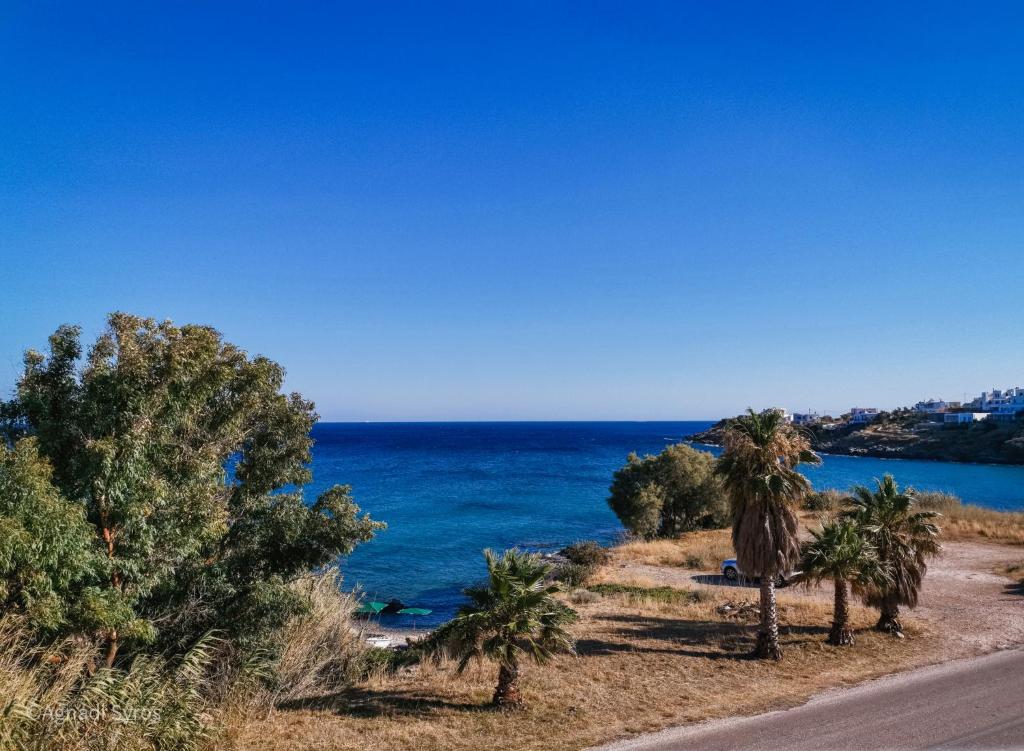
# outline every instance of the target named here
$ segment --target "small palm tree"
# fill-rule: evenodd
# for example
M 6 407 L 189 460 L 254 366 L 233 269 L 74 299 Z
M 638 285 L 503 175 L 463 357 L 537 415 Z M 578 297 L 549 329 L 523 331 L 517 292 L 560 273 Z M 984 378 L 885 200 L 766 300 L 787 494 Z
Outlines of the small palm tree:
M 938 540 L 939 528 L 933 521 L 941 515 L 935 512 L 914 510 L 914 491 L 909 489 L 901 493 L 892 475 L 886 475 L 878 482 L 875 492 L 863 486 L 856 487 L 850 500 L 852 507 L 846 513 L 859 527 L 878 552 L 878 557 L 888 570 L 889 580 L 886 585 L 867 588 L 864 597 L 865 603 L 880 610 L 880 617 L 876 629 L 902 636 L 902 629 L 899 619 L 899 606 L 916 607 L 927 566 L 927 559 L 937 554 L 941 548 Z
M 818 584 L 825 579 L 831 579 L 834 584 L 834 607 L 833 620 L 828 639 L 829 643 L 838 646 L 852 645 L 854 641 L 853 632 L 849 625 L 849 595 L 851 587 L 855 593 L 861 594 L 870 588 L 885 587 L 889 581 L 887 570 L 879 559 L 877 552 L 851 519 L 840 519 L 826 523 L 821 530 L 811 530 L 812 539 L 803 544 L 800 564 L 801 576 L 805 582 Z
M 747 414 L 734 419 L 725 432 L 724 451 L 716 470 L 721 476 L 730 501 L 732 521 L 732 540 L 740 569 L 760 579 L 760 625 L 755 652 L 756 657 L 781 659 L 774 588 L 777 577 L 789 573 L 799 560 L 798 521 L 796 510 L 810 488 L 809 481 L 795 469 L 801 463 L 818 463 L 821 459 L 812 452 L 806 435 L 786 423 L 780 410 L 767 410 L 760 413 L 749 410 Z
M 527 554 L 512 549 L 499 556 L 489 550 L 484 551 L 488 572 L 488 583 L 463 590 L 470 602 L 461 608 L 457 616 L 436 634 L 437 650 L 448 652 L 458 660 L 458 673 L 462 673 L 473 659 L 488 659 L 497 662 L 499 667 L 498 681 L 492 703 L 500 708 L 518 708 L 524 705 L 520 689 L 521 659 L 528 656 L 538 663 L 544 663 L 557 651 L 574 653 L 574 640 L 564 627 L 576 619 L 576 613 L 553 597 L 560 587 L 546 579 L 552 568 L 535 555 Z

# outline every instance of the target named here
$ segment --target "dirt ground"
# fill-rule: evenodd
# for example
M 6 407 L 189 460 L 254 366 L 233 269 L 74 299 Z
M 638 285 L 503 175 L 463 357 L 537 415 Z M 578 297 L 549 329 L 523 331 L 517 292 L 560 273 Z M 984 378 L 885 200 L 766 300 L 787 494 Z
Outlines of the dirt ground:
M 876 614 L 860 606 L 853 608 L 856 646 L 837 648 L 824 643 L 831 614 L 832 587 L 788 587 L 778 592 L 784 660 L 777 664 L 748 659 L 756 628 L 756 616 L 738 618 L 721 610 L 724 603 L 755 603 L 759 594 L 753 586 L 731 585 L 712 570 L 728 534 L 721 531 L 678 541 L 619 548 L 601 576 L 604 582 L 653 587 L 666 585 L 691 594 L 669 603 L 642 589 L 573 601 L 582 618 L 575 626 L 579 657 L 561 656 L 546 666 L 529 666 L 523 686 L 530 706 L 524 713 L 496 713 L 486 708 L 496 677 L 493 665 L 476 665 L 460 678 L 451 665 L 423 666 L 373 680 L 344 692 L 280 709 L 264 719 L 235 729 L 229 746 L 264 751 L 301 747 L 326 751 L 455 749 L 508 748 L 542 751 L 583 748 L 661 728 L 725 716 L 751 714 L 798 705 L 818 692 L 917 667 L 1024 643 L 1024 584 L 1002 574 L 1012 564 L 1024 565 L 1024 547 L 974 542 L 949 542 L 928 569 L 920 606 L 904 616 L 907 638 L 901 641 L 871 630 Z M 701 559 L 701 570 L 684 565 Z
M 957 639 L 945 639 L 942 660 L 963 657 L 1024 643 L 1024 586 L 997 572 L 1007 565 L 1024 559 L 1024 549 L 1004 545 L 969 542 L 949 542 L 944 544 L 942 553 L 930 563 L 919 606 L 905 615 L 931 630 L 957 634 Z M 719 575 L 681 566 L 658 566 L 632 561 L 618 561 L 605 572 L 605 580 L 615 582 L 637 582 L 647 586 L 662 585 L 684 588 L 706 588 L 719 592 L 737 591 L 736 598 L 757 599 L 755 586 L 729 583 Z M 787 597 L 822 599 L 831 600 L 831 586 L 814 587 L 792 586 L 779 591 Z

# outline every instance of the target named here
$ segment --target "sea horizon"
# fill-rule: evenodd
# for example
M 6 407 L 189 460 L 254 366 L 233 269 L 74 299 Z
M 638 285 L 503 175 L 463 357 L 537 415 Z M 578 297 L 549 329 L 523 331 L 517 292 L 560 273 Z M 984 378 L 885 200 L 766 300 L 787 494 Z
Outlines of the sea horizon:
M 452 616 L 462 600 L 460 590 L 483 575 L 482 549 L 517 547 L 537 552 L 554 552 L 572 542 L 590 539 L 609 545 L 625 532 L 606 500 L 614 471 L 624 464 L 629 453 L 651 454 L 713 425 L 717 421 L 537 421 L 505 421 L 400 421 L 374 422 L 321 421 L 313 428 L 313 482 L 304 489 L 309 499 L 335 483 L 352 485 L 354 498 L 363 510 L 390 526 L 342 561 L 346 588 L 356 588 L 372 599 L 398 598 L 407 604 L 436 611 L 420 623 L 426 627 Z M 1007 510 L 1024 509 L 1024 467 L 829 455 L 824 455 L 822 465 L 801 468 L 817 489 L 845 489 L 893 473 L 901 485 L 956 494 L 966 502 Z M 720 453 L 718 447 L 701 445 L 712 454 Z

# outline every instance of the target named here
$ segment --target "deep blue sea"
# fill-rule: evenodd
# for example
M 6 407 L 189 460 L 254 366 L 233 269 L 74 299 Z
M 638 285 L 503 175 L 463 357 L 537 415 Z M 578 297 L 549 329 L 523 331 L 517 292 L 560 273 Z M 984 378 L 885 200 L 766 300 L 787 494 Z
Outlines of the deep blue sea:
M 630 452 L 654 453 L 690 434 L 710 427 L 710 422 L 607 422 L 539 423 L 507 422 L 503 423 L 320 423 L 314 427 L 313 482 L 306 491 L 313 495 L 336 483 L 351 484 L 358 505 L 389 527 L 342 562 L 346 588 L 358 586 L 369 598 L 383 600 L 395 597 L 410 605 L 434 609 L 434 615 L 417 619 L 417 626 L 431 626 L 450 618 L 461 600 L 461 588 L 480 579 L 484 572 L 481 550 L 487 546 L 499 550 L 513 546 L 550 552 L 579 539 L 613 540 L 623 529 L 605 503 L 613 471 L 622 465 Z M 891 472 L 901 484 L 954 493 L 969 502 L 1000 509 L 1024 509 L 1024 467 L 1015 467 L 834 456 L 825 456 L 822 465 L 805 469 L 815 487 L 844 489 Z M 409 626 L 402 616 L 385 625 Z

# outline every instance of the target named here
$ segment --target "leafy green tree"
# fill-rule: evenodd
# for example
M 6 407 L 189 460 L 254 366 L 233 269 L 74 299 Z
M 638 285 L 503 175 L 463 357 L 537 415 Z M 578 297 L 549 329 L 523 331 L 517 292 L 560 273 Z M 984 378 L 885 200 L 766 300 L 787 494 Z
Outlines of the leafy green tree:
M 759 413 L 749 410 L 747 414 L 735 418 L 727 425 L 724 435 L 724 451 L 717 468 L 731 502 L 732 540 L 740 569 L 760 579 L 760 625 L 755 652 L 758 658 L 781 659 L 775 596 L 775 580 L 793 570 L 800 557 L 797 510 L 810 488 L 810 483 L 796 468 L 801 463 L 818 463 L 821 459 L 812 452 L 805 434 L 785 422 L 779 410 L 766 410 Z
M 458 661 L 458 673 L 462 673 L 474 659 L 487 659 L 498 663 L 499 669 L 498 681 L 492 703 L 500 708 L 518 708 L 524 705 L 520 687 L 521 660 L 528 657 L 539 663 L 546 662 L 556 651 L 574 652 L 574 642 L 565 627 L 577 618 L 575 612 L 553 597 L 559 588 L 547 580 L 551 567 L 536 556 L 509 549 L 499 556 L 489 550 L 484 550 L 488 573 L 488 583 L 464 590 L 470 602 L 461 608 L 456 618 L 440 629 L 433 638 L 434 648 L 451 653 Z
M 610 489 L 609 506 L 632 533 L 643 538 L 672 537 L 694 529 L 724 526 L 727 522 L 727 501 L 720 481 L 715 474 L 715 458 L 710 454 L 683 444 L 668 446 L 661 454 L 641 457 L 631 453 L 625 465 L 615 473 Z
M 97 554 L 90 528 L 80 506 L 62 498 L 52 483 L 50 465 L 39 455 L 36 440 L 28 438 L 18 441 L 12 449 L 0 442 L 0 606 L 3 612 L 15 612 L 25 615 L 29 624 L 44 634 L 56 634 L 69 627 L 85 628 L 96 624 L 83 624 L 80 620 L 85 614 L 97 610 L 96 592 L 89 587 L 103 576 L 105 559 Z
M 900 491 L 892 475 L 887 474 L 878 482 L 875 492 L 864 486 L 856 487 L 851 498 L 852 508 L 846 513 L 860 528 L 865 536 L 877 550 L 880 559 L 888 570 L 889 580 L 886 585 L 869 588 L 865 593 L 864 600 L 867 605 L 880 609 L 880 618 L 876 626 L 878 630 L 898 635 L 903 633 L 899 618 L 899 606 L 916 607 L 927 568 L 927 559 L 940 552 L 939 529 L 934 521 L 941 515 L 933 511 L 916 511 L 914 490 Z
M 283 368 L 263 357 L 249 357 L 207 326 L 183 326 L 117 313 L 110 315 L 108 326 L 83 359 L 79 328 L 64 325 L 51 336 L 48 356 L 29 350 L 14 400 L 5 407 L 7 433 L 30 433 L 53 468 L 53 481 L 64 498 L 80 507 L 105 564 L 104 580 L 98 583 L 92 613 L 102 624 L 106 664 L 113 664 L 122 645 L 159 639 L 167 646 L 187 646 L 211 627 L 223 629 L 236 640 L 261 639 L 302 607 L 288 583 L 303 572 L 328 563 L 369 538 L 380 525 L 359 514 L 347 487 L 335 486 L 310 505 L 304 504 L 300 487 L 310 480 L 310 430 L 316 418 L 313 405 L 296 394 L 282 395 Z
M 873 587 L 885 587 L 889 580 L 886 568 L 879 559 L 877 551 L 865 537 L 855 523 L 848 519 L 839 519 L 826 523 L 821 530 L 811 530 L 811 539 L 803 544 L 800 564 L 801 576 L 807 583 L 819 583 L 825 579 L 831 579 L 834 585 L 834 612 L 828 642 L 837 646 L 853 645 L 855 639 L 849 624 L 849 596 L 851 587 L 855 593 L 862 593 Z

